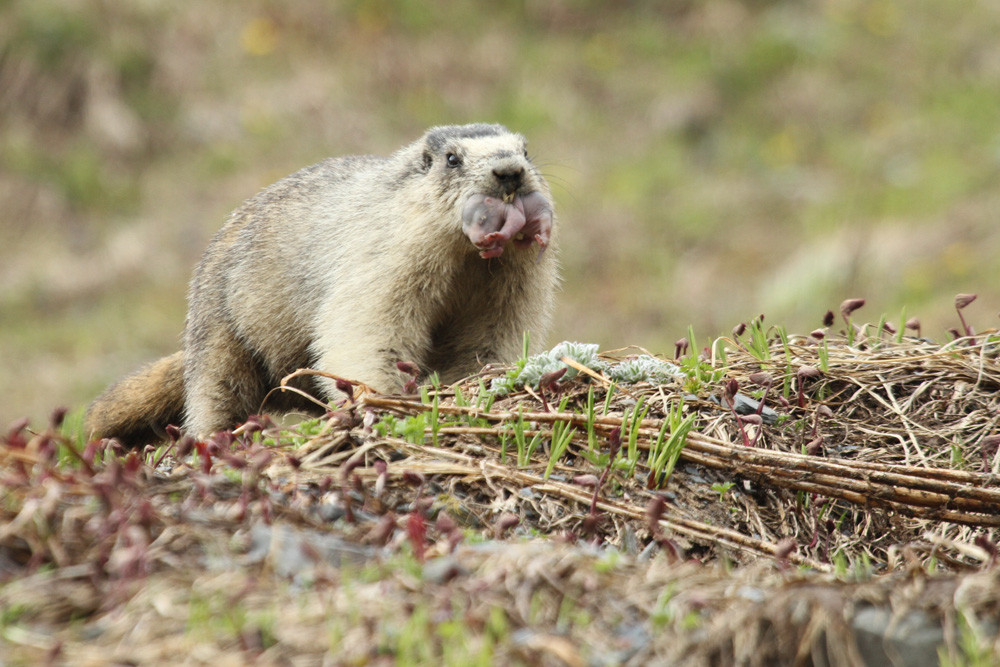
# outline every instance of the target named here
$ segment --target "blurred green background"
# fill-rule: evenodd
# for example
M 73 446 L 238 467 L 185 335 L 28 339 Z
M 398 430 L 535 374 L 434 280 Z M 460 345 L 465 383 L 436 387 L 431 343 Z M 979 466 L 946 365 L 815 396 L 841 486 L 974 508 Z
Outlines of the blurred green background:
M 867 297 L 863 317 L 917 315 L 934 338 L 955 324 L 953 294 L 976 291 L 981 298 L 965 312 L 978 329 L 995 326 L 1000 302 L 1000 3 L 927 0 L 595 2 L 317 2 L 313 0 L 202 1 L 0 0 L 0 426 L 21 415 L 43 420 L 55 405 L 81 406 L 116 376 L 176 348 L 183 325 L 187 277 L 208 240 L 230 210 L 265 184 L 328 155 L 391 152 L 435 124 L 495 120 L 523 133 L 553 187 L 562 228 L 565 285 L 551 341 L 569 338 L 615 347 L 632 344 L 667 353 L 691 323 L 701 336 L 717 336 L 758 313 L 805 333 L 845 297 Z

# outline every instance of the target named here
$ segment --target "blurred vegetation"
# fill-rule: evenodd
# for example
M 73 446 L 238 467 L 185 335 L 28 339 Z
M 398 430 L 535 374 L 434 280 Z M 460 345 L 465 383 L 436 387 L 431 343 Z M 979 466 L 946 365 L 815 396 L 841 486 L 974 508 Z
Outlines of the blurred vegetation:
M 1000 4 L 907 0 L 599 2 L 316 2 L 301 0 L 222 2 L 4 0 L 0 2 L 0 371 L 5 379 L 0 423 L 25 414 L 40 420 L 55 404 L 81 405 L 121 372 L 175 349 L 183 323 L 186 280 L 206 242 L 228 211 L 265 184 L 328 155 L 392 151 L 435 123 L 499 121 L 524 133 L 553 186 L 561 219 L 566 284 L 553 337 L 599 342 L 603 348 L 634 344 L 667 353 L 692 323 L 700 336 L 717 335 L 760 313 L 794 331 L 808 331 L 845 297 L 866 296 L 870 318 L 919 315 L 928 334 L 943 338 L 953 319 L 952 298 L 957 291 L 981 294 L 968 315 L 979 328 L 995 326 L 1000 295 L 1000 186 Z

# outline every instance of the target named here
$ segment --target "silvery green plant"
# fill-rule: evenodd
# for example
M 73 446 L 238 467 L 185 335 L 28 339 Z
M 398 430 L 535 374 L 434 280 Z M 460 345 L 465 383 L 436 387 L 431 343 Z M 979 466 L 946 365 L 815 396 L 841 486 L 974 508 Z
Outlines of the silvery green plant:
M 606 374 L 610 379 L 623 384 L 632 384 L 643 381 L 647 381 L 655 383 L 664 383 L 675 379 L 681 372 L 678 366 L 670 362 L 659 359 L 649 355 L 641 355 L 641 356 L 612 365 L 607 369 Z
M 539 381 L 543 375 L 556 371 L 566 366 L 561 360 L 565 355 L 583 365 L 596 371 L 602 370 L 608 365 L 597 357 L 598 345 L 593 344 L 564 341 L 548 351 L 528 357 L 523 364 L 503 377 L 494 379 L 490 389 L 497 394 L 505 394 L 517 388 L 527 385 L 537 388 Z M 572 379 L 579 372 L 574 368 L 569 367 L 562 379 L 567 380 Z
M 614 364 L 609 364 L 598 357 L 598 344 L 565 341 L 555 346 L 552 350 L 529 357 L 503 377 L 494 379 L 490 387 L 492 392 L 502 395 L 526 385 L 537 388 L 540 380 L 543 376 L 566 367 L 568 371 L 559 379 L 563 381 L 571 379 L 577 375 L 578 371 L 560 360 L 564 357 L 569 357 L 580 364 L 597 372 L 604 372 L 613 381 L 625 384 L 633 384 L 640 381 L 661 382 L 668 382 L 680 374 L 680 369 L 674 364 L 646 355 Z

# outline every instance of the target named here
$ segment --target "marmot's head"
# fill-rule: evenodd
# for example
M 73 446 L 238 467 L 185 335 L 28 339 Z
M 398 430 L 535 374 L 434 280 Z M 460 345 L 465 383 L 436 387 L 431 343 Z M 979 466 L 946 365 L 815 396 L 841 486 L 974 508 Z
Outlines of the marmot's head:
M 420 173 L 437 198 L 445 198 L 456 212 L 456 226 L 460 221 L 462 230 L 484 258 L 499 257 L 509 241 L 518 249 L 525 249 L 537 242 L 543 251 L 550 241 L 553 223 L 553 212 L 547 185 L 528 157 L 524 136 L 511 132 L 501 125 L 474 124 L 461 126 L 443 126 L 430 129 L 420 143 Z

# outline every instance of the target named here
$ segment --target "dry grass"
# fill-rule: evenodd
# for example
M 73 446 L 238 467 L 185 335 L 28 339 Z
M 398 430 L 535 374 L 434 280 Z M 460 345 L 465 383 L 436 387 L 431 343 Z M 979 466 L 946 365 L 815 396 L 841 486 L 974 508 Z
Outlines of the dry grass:
M 696 418 L 680 458 L 684 463 L 662 487 L 669 501 L 661 522 L 665 530 L 712 549 L 733 549 L 735 560 L 775 553 L 781 538 L 795 537 L 800 552 L 792 560 L 827 570 L 832 554 L 840 552 L 851 560 L 863 554 L 874 563 L 890 564 L 890 546 L 905 543 L 925 553 L 977 566 L 980 561 L 942 548 L 951 538 L 963 543 L 1000 525 L 1000 491 L 995 488 L 996 443 L 984 450 L 983 443 L 997 430 L 1000 369 L 995 360 L 995 343 L 962 341 L 943 347 L 921 342 L 868 341 L 854 348 L 838 341 L 828 341 L 828 370 L 815 379 L 802 379 L 797 372 L 802 367 L 820 368 L 820 343 L 806 338 L 786 345 L 773 340 L 769 361 L 761 361 L 737 345 L 729 356 L 726 376 L 752 388 L 751 375 L 768 371 L 779 385 L 787 378 L 791 404 L 778 408 L 783 423 L 772 426 L 747 425 L 757 446 L 745 448 L 733 413 L 706 399 L 717 386 L 695 400 L 683 385 L 635 385 L 615 394 L 608 412 L 593 419 L 595 431 L 605 439 L 618 428 L 627 439 L 631 420 L 623 416 L 642 397 L 650 411 L 636 424 L 638 457 L 633 478 L 615 471 L 598 497 L 598 508 L 616 521 L 645 523 L 645 507 L 660 490 L 650 488 L 648 455 L 672 406 L 681 401 Z M 441 415 L 485 420 L 489 426 L 440 428 L 440 437 L 456 444 L 457 450 L 388 439 L 383 446 L 392 450 L 393 466 L 462 479 L 471 489 L 484 485 L 516 498 L 519 489 L 530 487 L 575 507 L 555 514 L 578 517 L 576 521 L 541 520 L 538 527 L 548 533 L 558 528 L 579 531 L 593 491 L 573 482 L 574 475 L 603 472 L 586 461 L 586 395 L 592 384 L 575 379 L 561 389 L 566 406 L 561 412 L 524 411 L 520 416 L 549 442 L 553 425 L 565 422 L 578 428 L 565 456 L 545 480 L 546 455 L 517 470 L 499 463 L 501 441 L 529 397 L 521 394 L 496 402 L 490 411 L 454 405 L 453 395 L 445 391 L 437 408 Z M 431 404 L 400 398 L 365 396 L 360 406 L 407 416 L 430 412 Z M 708 482 L 741 482 L 723 502 Z M 308 459 L 310 470 L 334 470 L 340 459 Z M 333 434 L 315 439 L 304 451 L 322 451 Z M 805 407 L 794 405 L 799 382 L 807 382 Z M 465 384 L 463 394 L 475 398 L 479 379 Z M 596 385 L 595 403 L 603 405 L 606 389 Z M 381 455 L 375 446 L 365 451 L 366 463 Z M 803 453 L 819 439 L 819 456 Z M 358 468 L 362 478 L 376 474 L 368 465 Z M 600 540 L 617 543 L 610 530 Z
M 285 432 L 259 420 L 206 444 L 184 439 L 155 450 L 118 454 L 95 442 L 81 452 L 53 429 L 34 434 L 15 426 L 0 446 L 0 470 L 7 493 L 0 507 L 0 633 L 13 664 L 47 658 L 81 664 L 120 660 L 159 664 L 184 653 L 192 663 L 256 660 L 263 664 L 389 662 L 584 664 L 588 661 L 645 664 L 652 660 L 699 664 L 856 663 L 860 654 L 856 617 L 865 609 L 885 609 L 898 624 L 913 615 L 945 621 L 947 652 L 966 661 L 996 650 L 981 621 L 998 615 L 1000 591 L 995 565 L 1000 494 L 995 483 L 1000 367 L 990 338 L 962 338 L 946 346 L 867 335 L 851 346 L 843 338 L 772 340 L 764 351 L 741 337 L 726 341 L 727 359 L 701 360 L 702 381 L 619 386 L 606 401 L 610 382 L 587 376 L 489 401 L 480 388 L 506 369 L 491 369 L 454 387 L 428 390 L 425 399 L 364 393 L 318 422 Z M 656 476 L 652 459 L 664 422 L 679 415 L 694 420 L 672 474 Z M 780 415 L 775 424 L 741 420 L 722 405 L 735 380 L 742 393 L 760 395 L 763 372 L 774 381 L 764 401 Z M 517 466 L 516 429 L 539 445 Z M 575 429 L 558 461 L 547 450 L 571 428 Z

